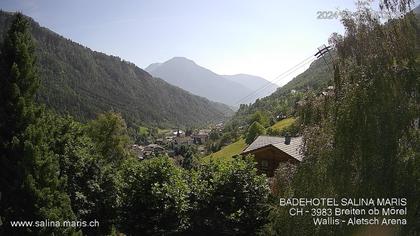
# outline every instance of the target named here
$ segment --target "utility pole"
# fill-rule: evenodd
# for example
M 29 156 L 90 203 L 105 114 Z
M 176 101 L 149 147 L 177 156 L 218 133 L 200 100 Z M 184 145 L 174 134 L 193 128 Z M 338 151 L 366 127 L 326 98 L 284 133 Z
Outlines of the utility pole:
M 331 73 L 330 67 L 325 58 L 324 56 L 327 52 L 331 58 L 331 54 L 328 52 L 330 52 L 331 46 L 326 46 L 325 44 L 320 47 L 318 47 L 318 51 L 314 56 L 318 59 L 322 57 L 330 73 Z

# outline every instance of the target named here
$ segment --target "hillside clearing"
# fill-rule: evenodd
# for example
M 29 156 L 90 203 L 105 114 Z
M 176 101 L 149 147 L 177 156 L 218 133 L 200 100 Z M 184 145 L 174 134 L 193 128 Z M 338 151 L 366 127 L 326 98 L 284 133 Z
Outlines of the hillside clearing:
M 239 155 L 246 147 L 245 139 L 244 138 L 240 138 L 239 140 L 222 148 L 222 149 L 205 157 L 204 156 L 204 160 L 214 159 L 223 160 L 229 160 L 232 156 Z M 294 123 L 296 119 L 292 117 L 290 118 L 284 119 L 274 124 L 271 128 L 277 131 L 280 131 L 288 127 Z
M 287 118 L 279 121 L 270 127 L 274 130 L 279 131 L 280 131 L 289 126 L 293 124 L 296 120 L 295 118 L 291 117 L 289 118 Z

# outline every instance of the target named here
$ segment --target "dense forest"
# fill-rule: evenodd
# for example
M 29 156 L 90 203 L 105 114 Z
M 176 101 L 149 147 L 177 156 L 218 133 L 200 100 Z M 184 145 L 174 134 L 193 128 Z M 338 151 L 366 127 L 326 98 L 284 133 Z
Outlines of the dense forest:
M 29 19 L 31 32 L 36 48 L 35 52 L 37 59 L 39 73 L 42 78 L 37 95 L 37 100 L 53 108 L 61 114 L 69 114 L 80 120 L 85 121 L 93 118 L 99 113 L 111 110 L 121 113 L 130 126 L 143 124 L 164 127 L 182 127 L 221 121 L 233 113 L 228 106 L 210 101 L 204 98 L 193 95 L 160 79 L 154 78 L 147 73 L 133 64 L 116 57 L 93 51 L 40 26 L 33 19 Z M 12 20 L 12 14 L 0 10 L 0 39 L 3 38 Z
M 244 105 L 224 130 L 233 140 L 244 133 L 248 144 L 260 134 L 273 132 L 267 129 L 279 115 L 286 117 L 293 116 L 297 123 L 287 132 L 297 132 L 303 135 L 303 160 L 297 165 L 282 163 L 271 180 L 258 172 L 252 156 L 236 156 L 223 161 L 196 158 L 182 165 L 165 155 L 142 159 L 137 158 L 130 150 L 133 140 L 129 133 L 123 110 L 107 111 L 98 110 L 80 120 L 84 108 L 72 115 L 43 104 L 42 91 L 47 80 L 58 75 L 66 77 L 65 73 L 78 74 L 81 84 L 84 70 L 67 70 L 65 62 L 59 71 L 50 71 L 44 68 L 43 48 L 33 32 L 33 22 L 21 14 L 7 15 L 8 27 L 4 29 L 0 52 L 0 235 L 338 235 L 379 235 L 385 233 L 393 235 L 417 235 L 420 230 L 420 132 L 419 124 L 420 105 L 420 21 L 408 10 L 412 1 L 382 1 L 382 10 L 395 17 L 384 23 L 365 6 L 360 6 L 356 13 L 343 16 L 345 35 L 332 35 L 330 39 L 334 54 L 330 62 L 330 71 L 319 61 L 314 62 L 310 69 L 287 87 L 264 100 L 260 100 L 250 106 Z M 290 197 L 325 197 L 346 198 L 406 197 L 408 202 L 407 225 L 372 228 L 368 226 L 315 226 L 309 216 L 291 217 L 287 209 L 279 205 L 279 199 Z M 86 50 L 61 38 L 55 53 L 71 45 L 75 47 L 51 58 L 72 57 L 78 52 L 90 58 L 102 56 L 124 68 L 136 68 L 121 60 Z M 105 73 L 108 67 L 100 67 L 98 63 L 108 61 L 99 59 L 79 67 L 91 66 L 91 73 Z M 150 77 L 134 78 L 170 86 L 167 95 L 155 94 L 163 99 L 180 90 Z M 145 110 L 138 110 L 140 120 L 153 122 L 154 117 Z M 15 226 L 18 221 L 32 222 L 36 225 Z M 326 86 L 333 87 L 327 94 L 322 93 Z M 137 68 L 131 73 L 145 73 Z M 77 96 L 79 90 L 68 90 Z M 118 86 L 118 79 L 114 80 L 113 86 Z M 53 96 L 62 97 L 56 90 Z M 71 105 L 64 100 L 62 106 Z M 54 40 L 53 36 L 42 41 Z M 289 89 L 297 89 L 293 94 Z

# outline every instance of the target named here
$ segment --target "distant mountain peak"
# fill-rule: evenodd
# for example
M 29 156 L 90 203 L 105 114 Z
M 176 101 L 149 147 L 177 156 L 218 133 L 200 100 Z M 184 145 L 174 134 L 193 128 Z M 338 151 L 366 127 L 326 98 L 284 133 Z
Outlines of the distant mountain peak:
M 163 65 L 183 66 L 198 66 L 194 61 L 185 57 L 177 56 L 161 63 L 153 63 L 146 67 L 145 70 L 146 71 L 150 73 L 152 72 Z
M 150 64 L 148 67 L 147 66 L 144 70 L 149 72 L 154 70 L 159 67 L 162 63 L 154 63 Z
M 238 101 L 245 103 L 253 102 L 258 98 L 266 96 L 274 92 L 277 87 L 278 86 L 273 84 L 267 90 L 253 96 L 249 96 L 256 89 L 270 82 L 260 77 L 251 75 L 239 74 L 230 76 L 226 75 L 220 75 L 204 67 L 197 64 L 192 60 L 185 57 L 180 57 L 178 56 L 159 64 L 154 63 L 145 69 L 154 76 L 162 79 L 174 85 L 184 89 L 190 92 L 207 98 L 215 101 L 224 103 L 233 106 L 237 106 Z
M 185 57 L 180 56 L 176 56 L 167 61 L 181 61 L 194 62 L 194 61 Z
M 196 66 L 197 64 L 192 60 L 185 57 L 176 56 L 178 57 L 174 57 L 163 63 L 161 64 L 168 64 L 172 63 L 188 65 L 192 65 Z

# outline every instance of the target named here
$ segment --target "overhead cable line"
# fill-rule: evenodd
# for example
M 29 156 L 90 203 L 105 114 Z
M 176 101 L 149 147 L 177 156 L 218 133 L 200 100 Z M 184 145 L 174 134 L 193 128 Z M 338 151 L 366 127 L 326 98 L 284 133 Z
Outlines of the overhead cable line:
M 272 83 L 274 83 L 282 79 L 287 76 L 306 65 L 311 62 L 315 60 L 314 55 L 311 55 L 291 68 L 287 70 L 279 75 L 272 81 L 268 81 L 265 85 L 261 87 L 244 97 L 240 99 L 235 102 L 235 105 L 239 105 L 242 102 L 246 101 L 246 100 L 254 95 L 258 94 L 258 93 L 272 85 Z

